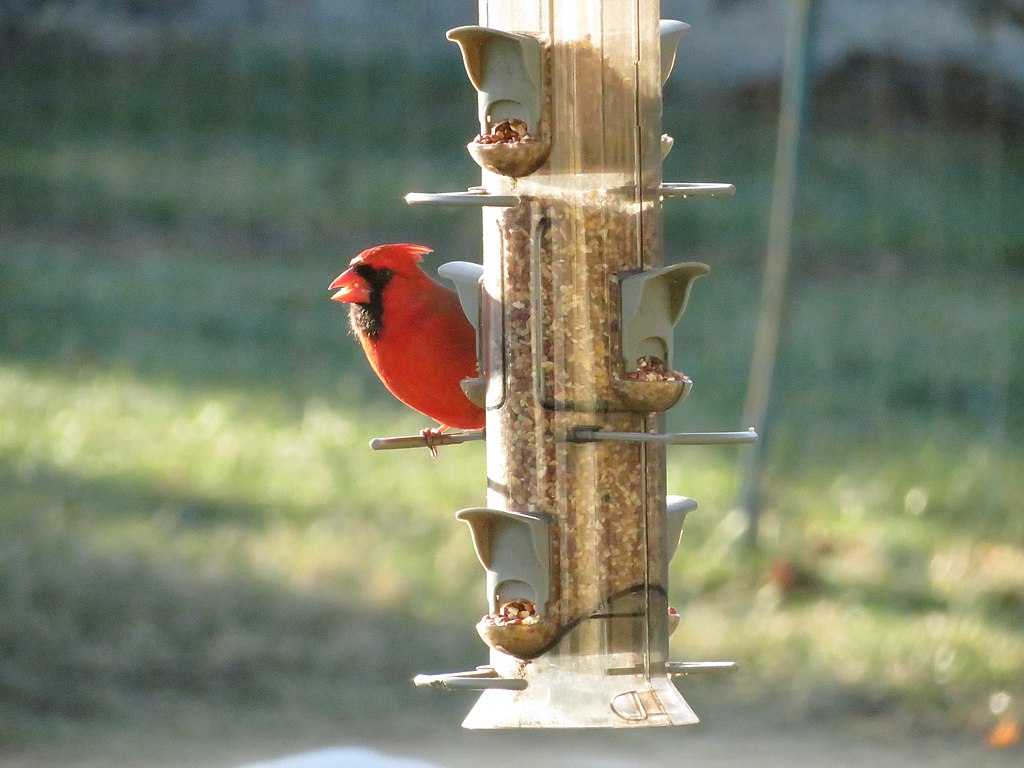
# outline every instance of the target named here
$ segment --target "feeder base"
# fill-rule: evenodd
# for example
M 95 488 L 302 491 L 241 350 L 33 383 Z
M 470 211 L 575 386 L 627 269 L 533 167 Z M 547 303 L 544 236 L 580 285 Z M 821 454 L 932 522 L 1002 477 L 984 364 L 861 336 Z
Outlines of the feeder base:
M 631 728 L 697 724 L 699 720 L 667 675 L 647 677 L 635 674 L 604 674 L 580 665 L 575 669 L 544 662 L 538 658 L 523 669 L 522 676 L 528 684 L 523 690 L 485 690 L 462 724 L 468 729 L 535 728 Z

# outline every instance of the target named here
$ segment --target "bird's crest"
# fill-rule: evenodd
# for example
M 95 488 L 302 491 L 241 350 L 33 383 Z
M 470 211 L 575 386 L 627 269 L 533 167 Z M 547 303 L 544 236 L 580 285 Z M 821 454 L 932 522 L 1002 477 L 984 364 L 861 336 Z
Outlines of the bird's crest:
M 421 245 L 404 243 L 406 244 L 389 244 L 379 245 L 365 250 L 352 259 L 350 265 L 365 264 L 374 268 L 389 267 L 393 268 L 404 265 L 411 265 L 421 261 L 424 255 L 431 252 L 431 248 Z

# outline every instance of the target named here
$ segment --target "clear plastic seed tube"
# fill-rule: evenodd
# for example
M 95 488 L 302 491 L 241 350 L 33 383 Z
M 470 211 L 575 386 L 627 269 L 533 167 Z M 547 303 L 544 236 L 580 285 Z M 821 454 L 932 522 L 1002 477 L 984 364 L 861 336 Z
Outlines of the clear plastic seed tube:
M 484 210 L 483 372 L 487 380 L 488 507 L 549 520 L 547 593 L 537 595 L 535 585 L 496 584 L 491 608 L 513 599 L 532 602 L 549 635 L 542 653 L 518 654 L 504 648 L 492 650 L 492 664 L 505 676 L 526 677 L 531 686 L 523 692 L 487 692 L 466 725 L 644 725 L 691 721 L 692 713 L 665 678 L 668 629 L 664 445 L 638 442 L 575 442 L 566 440 L 574 426 L 620 432 L 662 431 L 662 417 L 626 406 L 613 386 L 641 363 L 622 359 L 619 282 L 623 276 L 661 264 L 661 82 L 657 0 L 613 0 L 568 3 L 545 0 L 480 0 L 482 26 L 535 35 L 544 45 L 543 106 L 552 145 L 546 164 L 527 176 L 513 178 L 484 170 L 482 183 L 490 194 L 519 196 L 517 206 Z M 513 715 L 497 711 L 532 697 L 532 703 Z

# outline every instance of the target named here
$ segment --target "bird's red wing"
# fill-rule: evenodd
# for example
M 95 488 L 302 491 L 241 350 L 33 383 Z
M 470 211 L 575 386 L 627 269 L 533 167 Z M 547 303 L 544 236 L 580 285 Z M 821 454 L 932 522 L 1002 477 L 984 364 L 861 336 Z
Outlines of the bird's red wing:
M 477 376 L 476 334 L 463 312 L 455 293 L 431 281 L 425 291 L 422 285 L 416 295 L 404 295 L 399 285 L 392 285 L 400 290 L 390 293 L 384 332 L 367 353 L 371 363 L 385 385 L 399 400 L 443 425 L 465 429 L 482 428 L 485 419 L 483 410 L 468 400 L 460 385 L 461 380 Z

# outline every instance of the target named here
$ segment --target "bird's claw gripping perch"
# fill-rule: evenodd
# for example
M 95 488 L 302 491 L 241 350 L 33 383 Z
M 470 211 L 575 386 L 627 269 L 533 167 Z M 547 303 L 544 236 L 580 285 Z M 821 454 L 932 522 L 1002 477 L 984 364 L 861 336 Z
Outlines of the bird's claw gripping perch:
M 438 455 L 437 448 L 439 439 L 449 428 L 445 426 L 437 428 L 426 428 L 421 430 L 420 434 L 433 459 L 437 459 Z

